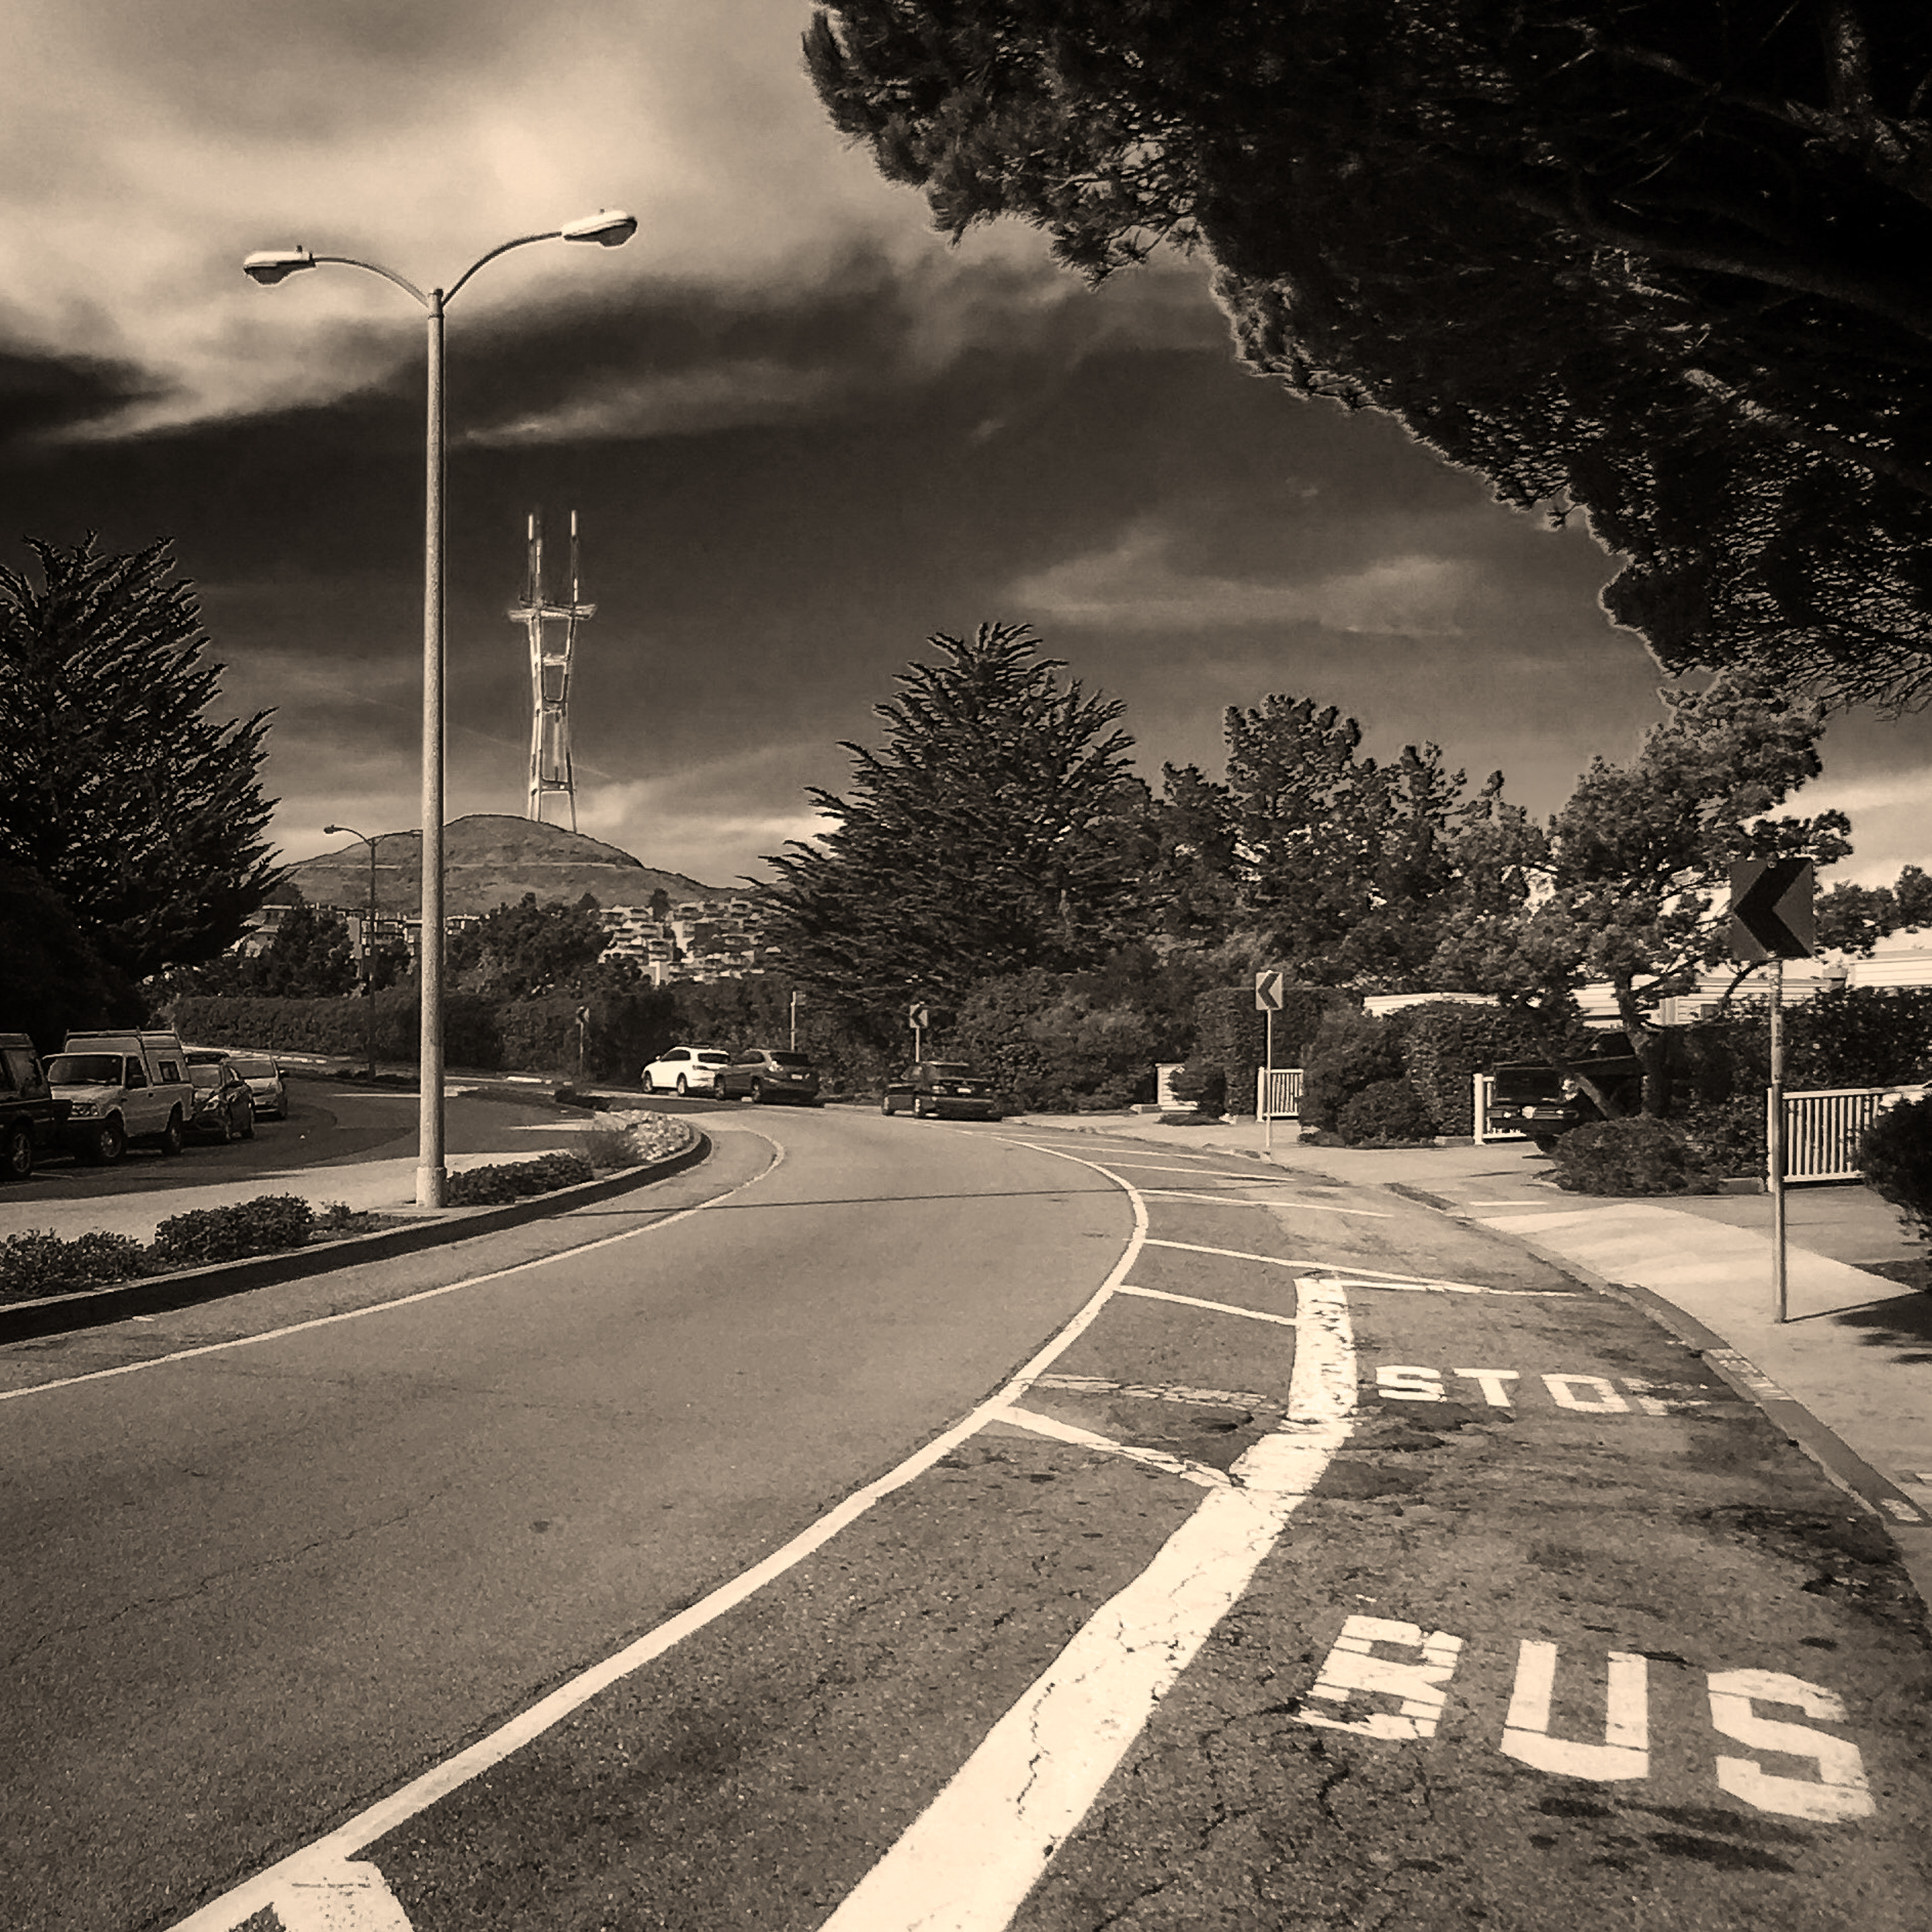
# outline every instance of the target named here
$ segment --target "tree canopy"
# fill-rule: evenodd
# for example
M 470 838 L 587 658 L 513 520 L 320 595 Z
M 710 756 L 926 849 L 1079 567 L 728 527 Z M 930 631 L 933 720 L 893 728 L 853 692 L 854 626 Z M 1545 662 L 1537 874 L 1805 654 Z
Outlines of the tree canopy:
M 611 936 L 600 919 L 597 900 L 587 893 L 575 904 L 539 903 L 533 893 L 526 893 L 517 904 L 502 904 L 480 920 L 453 934 L 448 945 L 449 969 L 457 983 L 500 998 L 526 998 L 549 992 L 577 989 L 605 951 Z
M 1912 705 L 1932 692 L 1932 9 L 1870 0 L 1291 0 L 1120 5 L 1110 0 L 840 0 L 814 15 L 806 57 L 835 124 L 869 145 L 887 177 L 922 188 L 942 230 L 1013 215 L 1047 230 L 1060 260 L 1094 279 L 1143 259 L 1164 240 L 1206 252 L 1243 358 L 1304 393 L 1389 411 L 1451 461 L 1485 474 L 1505 501 L 1562 518 L 1579 509 L 1624 564 L 1605 602 L 1674 671 L 1737 665 L 1809 684 L 1829 699 Z
M 91 539 L 73 548 L 30 539 L 42 580 L 0 568 L 0 855 L 36 872 L 58 893 L 108 965 L 131 980 L 214 958 L 240 937 L 278 875 L 264 836 L 272 807 L 257 784 L 269 713 L 221 724 L 206 714 L 217 699 L 222 665 L 211 660 L 190 584 L 176 577 L 165 544 L 128 555 L 97 556 Z
M 1061 971 L 1095 964 L 1123 942 L 1136 904 L 1135 830 L 1146 790 L 1125 768 L 1131 736 L 1114 727 L 1124 706 L 1066 681 L 1029 627 L 982 623 L 969 641 L 939 633 L 927 640 L 935 657 L 899 675 L 900 696 L 873 708 L 887 728 L 881 750 L 845 742 L 855 768 L 846 796 L 814 788 L 809 795 L 832 824 L 821 837 L 767 859 L 780 876 L 766 900 L 764 933 L 801 981 L 857 1006 L 876 1008 L 918 995 L 948 999 L 980 979 L 1038 966 Z

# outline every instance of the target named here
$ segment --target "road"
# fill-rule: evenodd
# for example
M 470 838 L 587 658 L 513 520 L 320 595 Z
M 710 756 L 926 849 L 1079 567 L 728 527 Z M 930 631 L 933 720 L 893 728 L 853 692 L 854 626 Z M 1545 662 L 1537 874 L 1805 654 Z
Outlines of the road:
M 1369 1927 L 1917 1927 L 1927 1916 L 1926 1633 L 1881 1531 L 1688 1352 L 1635 1312 L 1413 1201 L 1237 1162 L 1012 1127 L 954 1128 L 840 1112 L 713 1114 L 719 1153 L 651 1200 L 580 1216 L 588 1247 L 549 1261 L 529 1230 L 455 1267 L 427 1257 L 0 1357 L 11 1681 L 0 1768 L 13 1850 L 0 1923 L 30 1928 L 821 1927 L 851 1931 Z

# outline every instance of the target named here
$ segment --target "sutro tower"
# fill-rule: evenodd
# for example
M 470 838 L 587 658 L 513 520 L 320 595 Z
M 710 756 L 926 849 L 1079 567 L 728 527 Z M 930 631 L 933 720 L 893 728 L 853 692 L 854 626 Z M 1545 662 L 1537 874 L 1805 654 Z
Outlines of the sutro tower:
M 533 512 L 528 523 L 528 570 L 523 602 L 509 609 L 509 619 L 525 624 L 528 633 L 532 679 L 532 726 L 526 818 L 542 823 L 546 798 L 560 797 L 569 801 L 570 829 L 577 830 L 567 705 L 578 624 L 594 614 L 595 605 L 579 601 L 579 553 L 577 514 L 570 516 L 570 601 L 563 605 L 545 602 L 543 587 L 543 539 L 540 514 Z M 546 627 L 556 622 L 563 626 L 560 645 L 551 646 Z

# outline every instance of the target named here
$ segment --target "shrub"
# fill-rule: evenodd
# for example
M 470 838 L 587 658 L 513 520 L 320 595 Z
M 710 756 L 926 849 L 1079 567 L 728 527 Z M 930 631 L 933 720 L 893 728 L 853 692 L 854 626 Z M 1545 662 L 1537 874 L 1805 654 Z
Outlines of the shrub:
M 151 1271 L 144 1249 L 128 1236 L 97 1232 L 87 1233 L 68 1240 L 47 1231 L 29 1230 L 7 1237 L 0 1245 L 0 1301 L 29 1300 L 138 1277 Z
M 1475 1131 L 1473 1077 L 1505 1062 L 1541 1060 L 1542 1055 L 1527 1021 L 1499 1006 L 1444 1000 L 1427 1002 L 1402 1009 L 1389 1017 L 1399 1035 L 1403 1075 L 1427 1107 L 1436 1133 L 1453 1135 L 1472 1135 Z
M 1704 1165 L 1719 1175 L 1740 1177 L 1764 1175 L 1767 1170 L 1767 1103 L 1763 1092 L 1744 1088 L 1723 1100 L 1696 1102 L 1679 1117 L 1676 1123 Z
M 966 995 L 934 1056 L 965 1060 L 985 1074 L 1022 1110 L 1090 1111 L 1124 1107 L 1140 1097 L 1153 1097 L 1153 1070 L 1162 1038 L 1155 1019 L 1094 975 L 1063 975 L 1032 969 L 983 981 Z
M 638 1165 L 640 1158 L 631 1134 L 621 1128 L 599 1126 L 586 1130 L 578 1138 L 577 1147 L 594 1171 L 601 1172 L 619 1169 Z
M 1932 1240 L 1932 1098 L 1896 1104 L 1878 1114 L 1861 1138 L 1858 1162 L 1868 1185 L 1898 1209 L 1906 1231 L 1920 1241 Z
M 292 1196 L 267 1196 L 228 1207 L 189 1211 L 163 1221 L 156 1228 L 151 1252 L 157 1261 L 171 1268 L 189 1267 L 303 1247 L 310 1237 L 313 1215 L 308 1201 Z
M 1639 1115 L 1598 1122 L 1569 1131 L 1559 1139 L 1553 1157 L 1554 1179 L 1559 1186 L 1572 1192 L 1610 1196 L 1645 1196 L 1716 1192 L 1716 1179 L 1690 1143 L 1673 1124 L 1652 1116 Z
M 1253 1114 L 1257 1075 L 1267 1055 L 1269 1031 L 1267 1016 L 1254 1009 L 1252 984 L 1208 988 L 1195 1001 L 1196 1058 L 1218 1067 L 1223 1077 L 1226 1110 L 1243 1116 Z M 1273 1022 L 1273 1063 L 1277 1068 L 1304 1066 L 1310 1043 L 1328 1014 L 1337 1011 L 1359 1011 L 1355 996 L 1337 989 L 1296 985 L 1283 988 L 1283 1005 Z
M 445 1192 L 446 1204 L 451 1206 L 495 1205 L 543 1193 L 592 1180 L 594 1173 L 588 1161 L 573 1153 L 552 1152 L 526 1162 L 490 1165 L 449 1175 Z
M 1185 1063 L 1172 1078 L 1170 1088 L 1176 1099 L 1195 1109 L 1197 1115 L 1218 1117 L 1226 1111 L 1226 1077 L 1219 1064 L 1197 1057 Z
M 1435 1128 L 1428 1104 L 1407 1080 L 1398 1079 L 1377 1081 L 1345 1101 L 1338 1114 L 1336 1128 L 1344 1144 L 1349 1146 L 1389 1146 L 1433 1141 Z
M 1332 1010 L 1323 1019 L 1304 1059 L 1304 1082 L 1301 1117 L 1304 1128 L 1330 1131 L 1337 1127 L 1341 1109 L 1348 1100 L 1379 1082 L 1401 1080 L 1403 1074 L 1399 1032 L 1389 1021 L 1346 1008 Z

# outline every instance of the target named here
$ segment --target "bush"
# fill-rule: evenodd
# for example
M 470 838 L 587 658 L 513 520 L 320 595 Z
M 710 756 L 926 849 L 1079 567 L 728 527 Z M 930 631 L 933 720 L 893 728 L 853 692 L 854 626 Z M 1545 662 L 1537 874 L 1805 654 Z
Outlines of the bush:
M 595 1177 L 590 1163 L 577 1154 L 556 1151 L 523 1162 L 487 1165 L 448 1175 L 445 1193 L 446 1206 L 462 1206 L 499 1204 L 588 1182 Z
M 587 1129 L 578 1137 L 577 1147 L 594 1172 L 613 1171 L 638 1165 L 641 1159 L 630 1132 L 617 1127 L 599 1126 Z
M 1022 1111 L 1097 1111 L 1120 1108 L 1153 1095 L 1153 1070 L 1163 1038 L 1154 1019 L 1091 975 L 1062 975 L 1035 968 L 985 981 L 967 994 L 934 1056 L 965 1060 L 992 1080 Z
M 1171 1090 L 1177 1100 L 1193 1107 L 1198 1115 L 1218 1118 L 1226 1110 L 1226 1077 L 1220 1065 L 1197 1057 L 1184 1064 L 1171 1080 Z
M 9 1236 L 0 1246 L 0 1301 L 29 1300 L 138 1277 L 151 1272 L 145 1250 L 130 1237 L 94 1231 L 67 1240 L 47 1231 L 29 1230 Z
M 1336 1128 L 1344 1145 L 1353 1147 L 1401 1145 L 1433 1142 L 1435 1128 L 1428 1104 L 1406 1079 L 1379 1080 L 1352 1097 L 1339 1109 Z
M 1648 1196 L 1716 1192 L 1716 1180 L 1696 1149 L 1673 1124 L 1655 1117 L 1639 1115 L 1598 1122 L 1566 1132 L 1557 1142 L 1553 1158 L 1554 1180 L 1561 1189 L 1579 1193 L 1612 1196 Z
M 1400 1032 L 1389 1021 L 1346 1008 L 1332 1010 L 1323 1019 L 1304 1058 L 1304 1083 L 1301 1116 L 1303 1128 L 1328 1131 L 1337 1128 L 1341 1109 L 1349 1099 L 1379 1082 L 1399 1080 L 1403 1077 Z
M 156 1261 L 169 1268 L 185 1268 L 299 1247 L 307 1244 L 311 1230 L 312 1210 L 306 1200 L 292 1196 L 270 1196 L 223 1208 L 192 1210 L 164 1220 L 156 1228 L 151 1252 Z
M 1932 1241 L 1932 1098 L 1896 1104 L 1878 1114 L 1861 1138 L 1858 1162 L 1867 1185 L 1900 1212 L 1900 1219 L 1908 1233 L 1920 1241 Z
M 1267 1053 L 1267 1016 L 1255 1009 L 1252 985 L 1209 988 L 1197 996 L 1194 1008 L 1196 1044 L 1191 1058 L 1217 1067 L 1223 1076 L 1225 1110 L 1244 1117 L 1253 1114 L 1258 1073 Z M 1273 1063 L 1277 1068 L 1305 1066 L 1308 1046 L 1327 1015 L 1334 1011 L 1359 1011 L 1355 996 L 1336 989 L 1295 985 L 1283 988 L 1283 1006 L 1274 1015 Z
M 1419 1003 L 1389 1016 L 1399 1036 L 1404 1077 L 1427 1106 L 1435 1134 L 1471 1136 L 1475 1131 L 1473 1078 L 1500 1063 L 1542 1059 L 1542 1054 L 1527 1021 L 1499 1006 L 1444 1000 Z
M 1764 1175 L 1767 1172 L 1767 1102 L 1763 1091 L 1744 1088 L 1721 1100 L 1699 1101 L 1688 1107 L 1676 1123 L 1704 1165 L 1719 1175 L 1740 1177 Z

